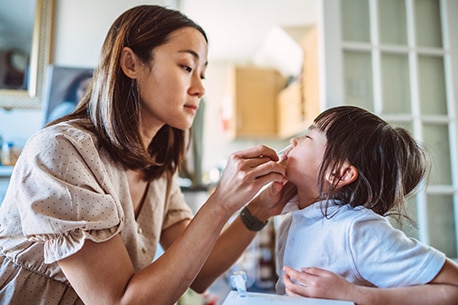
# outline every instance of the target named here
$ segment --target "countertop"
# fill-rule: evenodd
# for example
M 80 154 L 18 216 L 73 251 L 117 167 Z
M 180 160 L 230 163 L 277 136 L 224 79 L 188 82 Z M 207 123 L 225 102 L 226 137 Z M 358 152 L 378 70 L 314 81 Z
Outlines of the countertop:
M 282 295 L 248 292 L 246 296 L 244 297 L 239 296 L 236 291 L 231 291 L 227 297 L 222 305 L 284 305 L 288 304 L 295 305 L 354 305 L 354 302 L 345 301 L 331 300 L 311 298 L 301 297 L 293 297 Z

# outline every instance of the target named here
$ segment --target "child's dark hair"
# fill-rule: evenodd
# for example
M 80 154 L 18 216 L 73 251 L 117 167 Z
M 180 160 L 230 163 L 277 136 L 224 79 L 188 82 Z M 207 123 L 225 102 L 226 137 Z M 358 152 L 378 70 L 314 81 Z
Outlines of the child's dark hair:
M 320 192 L 322 199 L 335 200 L 340 200 L 354 207 L 362 205 L 380 215 L 386 216 L 393 214 L 400 216 L 407 216 L 405 212 L 406 196 L 414 192 L 419 184 L 426 176 L 429 170 L 429 161 L 422 147 L 405 129 L 398 127 L 393 127 L 379 117 L 363 109 L 352 106 L 340 106 L 323 111 L 314 121 L 314 125 L 326 135 L 327 143 L 320 172 Z M 323 185 L 325 175 L 336 171 L 346 160 L 358 169 L 358 177 L 354 182 L 341 188 L 336 188 L 337 180 L 330 188 Z

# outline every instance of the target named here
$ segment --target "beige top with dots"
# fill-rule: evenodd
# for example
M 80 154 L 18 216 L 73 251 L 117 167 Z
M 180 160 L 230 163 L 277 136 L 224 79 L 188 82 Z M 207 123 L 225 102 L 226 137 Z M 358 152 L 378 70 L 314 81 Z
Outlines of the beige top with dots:
M 41 130 L 29 139 L 14 169 L 7 193 L 0 209 L 0 299 L 2 304 L 36 304 L 40 300 L 46 299 L 46 304 L 81 304 L 56 262 L 80 250 L 86 239 L 101 243 L 117 234 L 121 235 L 134 265 L 137 270 L 142 269 L 153 260 L 162 230 L 184 219 L 191 219 L 192 212 L 185 202 L 179 187 L 177 176 L 165 175 L 149 184 L 147 196 L 136 219 L 134 212 L 125 171 L 102 150 L 98 148 L 94 135 L 82 129 L 74 122 L 57 124 Z

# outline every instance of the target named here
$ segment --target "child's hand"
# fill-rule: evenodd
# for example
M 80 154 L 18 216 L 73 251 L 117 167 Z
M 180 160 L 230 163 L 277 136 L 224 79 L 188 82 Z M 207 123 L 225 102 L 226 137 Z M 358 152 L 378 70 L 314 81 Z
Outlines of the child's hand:
M 322 269 L 313 267 L 309 268 L 302 268 L 300 272 L 286 266 L 283 268 L 284 274 L 283 278 L 287 295 L 329 299 L 348 300 L 352 300 L 351 293 L 354 289 L 355 285 L 349 282 L 344 278 L 332 272 Z
M 285 206 L 297 193 L 296 187 L 292 184 L 286 181 L 282 182 L 273 182 L 261 191 L 249 204 L 250 210 L 254 214 L 256 214 L 258 219 L 262 220 L 266 220 L 272 216 L 279 215 Z

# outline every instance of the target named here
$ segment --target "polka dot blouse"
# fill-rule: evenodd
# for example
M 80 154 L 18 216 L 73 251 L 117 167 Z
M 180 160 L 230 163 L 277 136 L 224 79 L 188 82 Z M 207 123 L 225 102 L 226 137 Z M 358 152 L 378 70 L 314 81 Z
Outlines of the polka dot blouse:
M 98 147 L 95 136 L 82 128 L 75 122 L 67 122 L 42 129 L 29 139 L 14 169 L 5 198 L 0 208 L 0 299 L 2 304 L 83 304 L 69 284 L 56 262 L 73 254 L 80 250 L 87 239 L 97 242 L 103 242 L 118 234 L 122 237 L 135 268 L 139 270 L 147 266 L 154 258 L 161 231 L 184 219 L 191 219 L 192 212 L 185 202 L 178 184 L 177 175 L 166 175 L 150 183 L 144 202 L 136 218 L 134 213 L 125 170 Z

